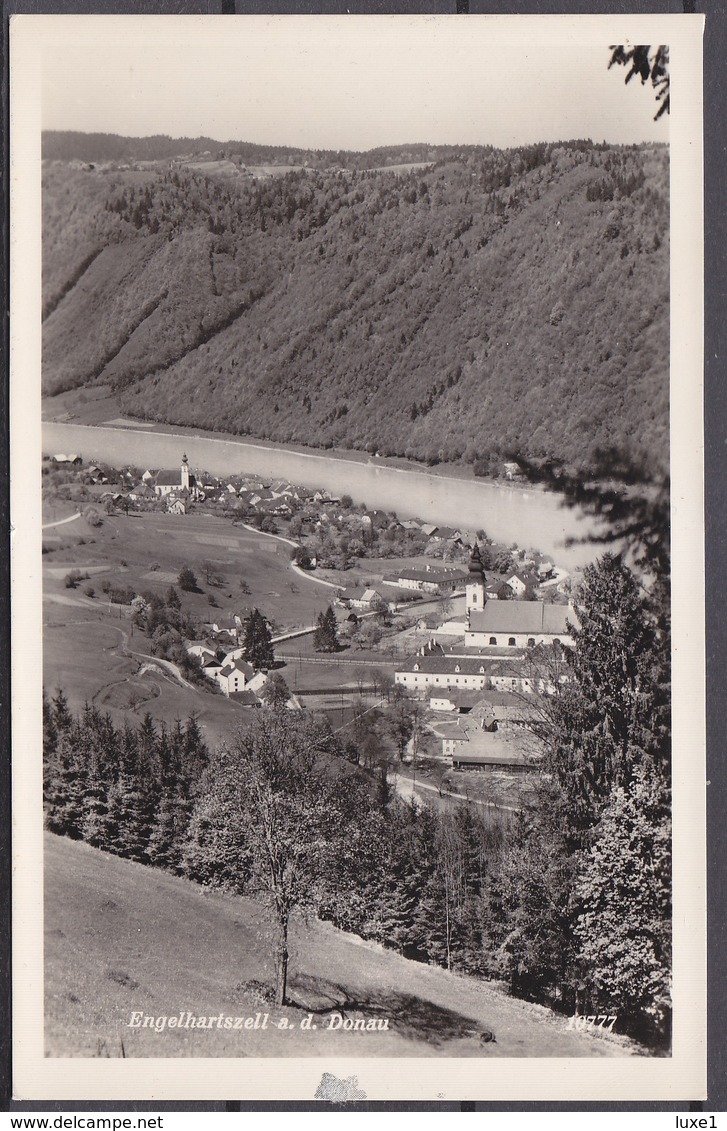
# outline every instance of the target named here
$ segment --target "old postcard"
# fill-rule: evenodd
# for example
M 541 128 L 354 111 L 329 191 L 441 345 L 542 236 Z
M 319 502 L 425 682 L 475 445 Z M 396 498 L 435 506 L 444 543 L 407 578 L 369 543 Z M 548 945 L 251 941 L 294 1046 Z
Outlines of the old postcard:
M 694 1100 L 705 1095 L 704 586 L 703 582 L 701 17 L 201 17 L 23 16 L 12 19 L 12 248 L 11 439 L 13 549 L 14 1081 L 20 1099 Z

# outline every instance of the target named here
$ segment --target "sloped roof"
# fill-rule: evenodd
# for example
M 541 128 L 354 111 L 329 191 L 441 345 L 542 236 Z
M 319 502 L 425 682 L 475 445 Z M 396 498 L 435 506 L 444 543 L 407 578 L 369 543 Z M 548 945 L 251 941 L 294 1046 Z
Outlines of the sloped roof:
M 545 604 L 537 601 L 515 601 L 504 601 L 488 602 L 483 611 L 473 610 L 470 614 L 470 631 L 481 632 L 552 634 L 568 635 L 567 621 L 576 619 L 573 610 L 566 606 Z
M 438 569 L 433 569 L 429 570 L 423 569 L 411 568 L 398 571 L 398 578 L 401 579 L 426 582 L 434 584 L 438 584 L 442 582 L 463 581 L 467 579 L 468 575 L 466 571 L 459 569 L 442 570 Z
M 231 698 L 234 698 L 235 701 L 244 706 L 258 706 L 258 699 L 254 692 L 244 688 L 243 690 L 231 693 Z
M 411 672 L 415 670 L 422 672 L 432 672 L 445 675 L 452 674 L 463 674 L 468 675 L 489 673 L 490 667 L 486 659 L 482 658 L 477 659 L 443 655 L 439 653 L 424 656 L 418 655 L 411 656 L 403 665 L 396 670 Z
M 158 472 L 155 479 L 156 486 L 177 486 L 181 487 L 181 473 L 180 469 L 163 469 Z
M 247 681 L 254 673 L 254 670 L 250 664 L 245 661 L 235 661 L 225 665 L 221 670 L 220 674 L 225 677 L 228 677 L 237 671 L 244 676 Z

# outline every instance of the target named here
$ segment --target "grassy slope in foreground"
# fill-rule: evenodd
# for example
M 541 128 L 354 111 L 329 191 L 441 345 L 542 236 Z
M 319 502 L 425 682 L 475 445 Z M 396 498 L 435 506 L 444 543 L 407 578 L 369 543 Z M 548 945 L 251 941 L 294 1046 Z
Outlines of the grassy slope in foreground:
M 367 945 L 322 923 L 295 923 L 292 933 L 290 997 L 300 1008 L 265 1006 L 273 1023 L 285 1015 L 295 1027 L 287 1031 L 166 1030 L 162 1033 L 127 1027 L 133 1009 L 157 1016 L 189 1010 L 196 1015 L 252 1016 L 261 1008 L 242 984 L 272 976 L 260 907 L 249 900 L 208 892 L 184 880 L 103 853 L 88 846 L 47 834 L 45 839 L 46 1015 L 46 1052 L 52 1056 L 120 1056 L 122 1038 L 126 1057 L 358 1056 L 539 1057 L 625 1056 L 634 1050 L 625 1042 L 566 1030 L 567 1021 L 539 1007 L 511 999 L 486 984 L 416 963 Z M 389 1032 L 327 1031 L 328 1015 L 338 1007 L 350 1017 L 390 1017 Z M 317 1030 L 301 1032 L 300 1021 L 312 1009 Z M 482 1030 L 494 1031 L 497 1043 L 481 1043 Z

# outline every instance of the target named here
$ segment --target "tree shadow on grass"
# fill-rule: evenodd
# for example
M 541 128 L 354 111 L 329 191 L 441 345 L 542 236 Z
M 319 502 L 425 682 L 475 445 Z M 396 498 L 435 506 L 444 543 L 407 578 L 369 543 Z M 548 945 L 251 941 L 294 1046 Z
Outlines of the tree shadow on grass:
M 291 979 L 289 1001 L 292 1006 L 324 1018 L 338 1012 L 345 1019 L 389 1019 L 389 1029 L 408 1039 L 424 1041 L 437 1047 L 454 1040 L 475 1039 L 484 1044 L 496 1041 L 495 1035 L 471 1018 L 415 995 L 391 990 L 357 993 L 338 983 L 310 975 L 299 975 Z

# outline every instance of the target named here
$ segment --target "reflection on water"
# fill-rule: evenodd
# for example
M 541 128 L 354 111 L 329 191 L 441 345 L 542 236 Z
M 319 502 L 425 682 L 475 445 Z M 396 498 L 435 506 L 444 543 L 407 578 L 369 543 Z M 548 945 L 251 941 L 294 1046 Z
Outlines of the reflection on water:
M 589 521 L 562 507 L 557 497 L 537 490 L 434 475 L 420 468 L 395 468 L 370 459 L 366 462 L 321 454 L 303 453 L 283 448 L 195 435 L 43 422 L 43 449 L 45 453 L 78 451 L 87 460 L 100 460 L 119 467 L 129 463 L 144 468 L 176 467 L 186 451 L 191 465 L 220 476 L 251 472 L 267 478 L 285 478 L 302 486 L 324 488 L 338 495 L 348 494 L 371 507 L 395 511 L 401 518 L 412 517 L 474 531 L 484 529 L 493 540 L 541 550 L 571 569 L 596 557 L 593 546 L 564 547 L 567 537 L 582 537 L 590 530 Z

